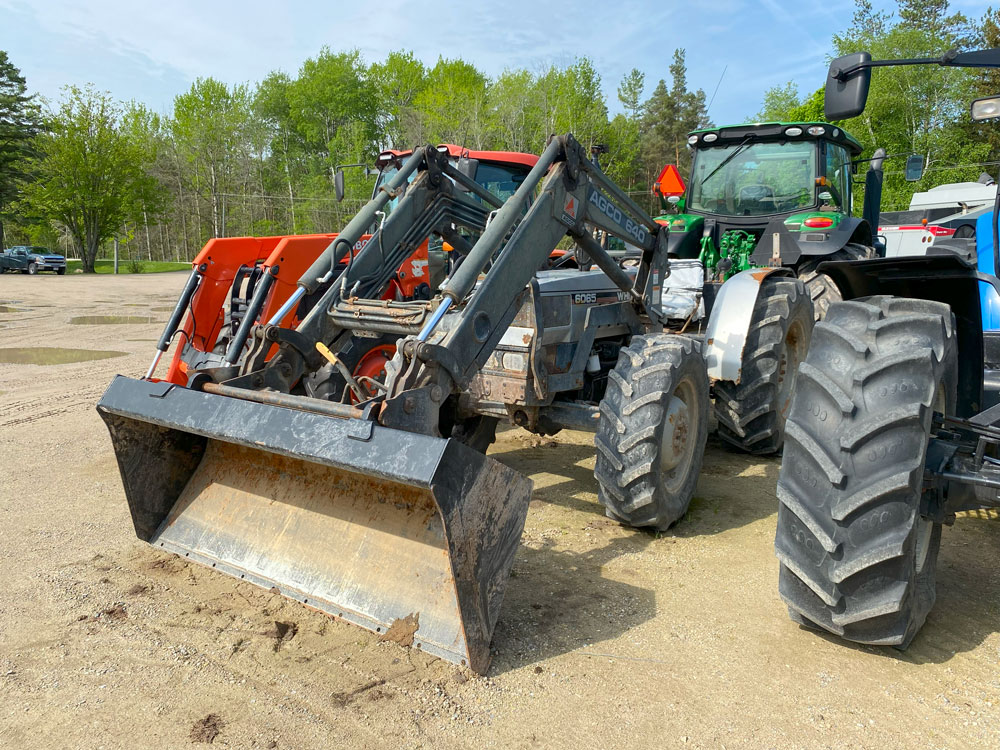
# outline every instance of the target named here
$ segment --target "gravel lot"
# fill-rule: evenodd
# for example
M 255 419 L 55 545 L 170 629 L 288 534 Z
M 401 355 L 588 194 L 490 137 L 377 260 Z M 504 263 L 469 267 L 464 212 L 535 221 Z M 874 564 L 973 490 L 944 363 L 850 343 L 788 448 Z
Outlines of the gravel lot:
M 908 652 L 852 647 L 793 625 L 776 593 L 777 565 L 773 552 L 778 462 L 730 454 L 712 439 L 691 513 L 671 532 L 659 537 L 608 522 L 596 498 L 592 436 L 574 432 L 542 440 L 516 429 L 504 432 L 490 453 L 533 478 L 536 489 L 497 632 L 493 666 L 485 679 L 339 622 L 260 589 L 156 551 L 134 538 L 108 435 L 93 406 L 114 373 L 141 376 L 185 274 L 138 276 L 0 276 L 0 696 L 0 746 L 14 748 L 175 748 L 208 744 L 239 748 L 509 748 L 592 747 L 955 748 L 1000 746 L 1000 525 L 995 514 L 966 514 L 946 532 L 939 564 L 937 606 Z M 87 351 L 37 352 L 35 346 Z

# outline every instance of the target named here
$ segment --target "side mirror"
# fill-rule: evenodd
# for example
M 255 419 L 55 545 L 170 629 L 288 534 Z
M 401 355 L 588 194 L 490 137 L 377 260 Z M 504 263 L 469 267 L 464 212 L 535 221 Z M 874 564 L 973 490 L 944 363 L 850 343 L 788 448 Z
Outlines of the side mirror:
M 344 199 L 345 193 L 345 178 L 343 169 L 337 169 L 334 174 L 334 184 L 336 200 L 340 202 Z
M 914 154 L 907 157 L 905 169 L 905 180 L 908 182 L 914 182 L 918 181 L 922 178 L 924 169 L 924 158 L 920 155 Z
M 976 99 L 971 103 L 971 116 L 974 121 L 981 121 L 1000 117 L 1000 97 L 996 96 Z
M 826 82 L 824 106 L 825 116 L 828 121 L 848 119 L 860 115 L 864 110 L 870 86 L 871 76 L 871 68 L 865 67 L 855 70 L 860 65 L 867 66 L 871 61 L 871 55 L 867 52 L 858 52 L 838 58 L 831 63 Z
M 459 172 L 471 180 L 475 180 L 479 162 L 478 160 L 461 157 L 458 161 L 456 167 Z

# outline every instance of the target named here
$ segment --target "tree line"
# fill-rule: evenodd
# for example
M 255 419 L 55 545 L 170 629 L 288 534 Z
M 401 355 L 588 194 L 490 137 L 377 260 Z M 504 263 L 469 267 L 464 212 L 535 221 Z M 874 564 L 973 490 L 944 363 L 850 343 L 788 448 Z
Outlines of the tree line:
M 338 165 L 370 164 L 383 149 L 449 142 L 475 149 L 541 152 L 548 134 L 572 131 L 583 144 L 607 146 L 601 165 L 615 181 L 654 208 L 648 188 L 665 163 L 677 163 L 686 176 L 691 158 L 685 141 L 690 130 L 710 125 L 704 91 L 689 89 L 684 49 L 675 50 L 667 75 L 649 88 L 643 73 L 634 68 L 617 85 L 617 114 L 612 114 L 596 68 L 588 57 L 538 72 L 512 68 L 492 78 L 466 60 L 441 58 L 430 67 L 405 50 L 370 63 L 357 52 L 322 49 L 293 75 L 277 70 L 258 82 L 233 84 L 202 77 L 174 99 L 171 111 L 160 114 L 137 102 L 123 102 L 93 87 L 67 87 L 57 103 L 39 101 L 6 53 L 0 50 L 0 244 L 29 243 L 59 247 L 81 258 L 87 271 L 115 238 L 124 243 L 126 257 L 153 260 L 190 260 L 210 237 L 337 231 L 370 195 L 374 177 L 364 169 L 346 171 L 347 201 L 335 201 L 330 175 Z M 882 146 L 891 154 L 921 153 L 928 167 L 921 183 L 904 183 L 901 162 L 887 161 L 884 208 L 904 208 L 913 190 L 976 177 L 1000 156 L 1000 130 L 969 122 L 967 104 L 975 96 L 1000 93 L 998 72 L 919 67 L 875 69 L 867 112 L 841 125 L 871 150 Z M 893 12 L 875 10 L 869 0 L 858 0 L 849 27 L 832 36 L 829 57 L 865 49 L 878 58 L 940 55 L 948 49 L 1000 46 L 1000 11 L 990 10 L 975 22 L 950 9 L 948 0 L 899 0 Z M 823 88 L 804 95 L 791 83 L 766 91 L 759 111 L 747 120 L 822 120 Z
M 675 51 L 669 82 L 660 81 L 646 98 L 644 74 L 634 69 L 617 90 L 624 112 L 611 116 L 597 69 L 588 58 L 538 73 L 511 69 L 492 79 L 467 61 L 442 58 L 428 67 L 407 51 L 392 52 L 383 60 L 368 64 L 358 52 L 325 50 L 305 61 L 295 76 L 277 70 L 255 84 L 230 84 L 211 78 L 200 78 L 174 99 L 171 113 L 158 113 L 137 102 L 120 102 L 93 87 L 65 89 L 59 103 L 45 107 L 28 95 L 26 82 L 1 50 L 0 75 L 12 95 L 0 101 L 0 122 L 19 122 L 16 168 L 3 172 L 0 199 L 0 239 L 61 246 L 82 258 L 87 271 L 113 238 L 121 239 L 130 258 L 189 260 L 212 237 L 337 231 L 371 194 L 374 177 L 363 169 L 346 170 L 346 201 L 336 202 L 330 176 L 339 165 L 370 164 L 384 148 L 404 149 L 427 143 L 456 143 L 472 149 L 540 153 L 550 133 L 573 132 L 583 144 L 607 146 L 601 166 L 626 189 L 644 194 L 665 162 L 686 159 L 685 138 L 690 129 L 708 124 L 704 91 L 688 91 L 683 49 Z
M 995 122 L 972 123 L 968 110 L 974 98 L 1000 94 L 1000 71 L 924 66 L 874 68 L 866 112 L 858 117 L 837 123 L 865 146 L 864 158 L 880 147 L 893 156 L 886 163 L 882 210 L 907 209 L 912 193 L 948 183 L 977 180 L 984 171 L 996 178 L 1000 151 L 1000 129 Z M 939 57 L 947 51 L 1000 47 L 1000 11 L 989 7 L 981 19 L 973 20 L 951 9 L 948 0 L 899 0 L 893 12 L 875 9 L 870 0 L 857 0 L 849 28 L 832 36 L 830 58 L 866 50 L 876 59 Z M 823 120 L 824 86 L 802 96 L 794 82 L 767 90 L 754 120 Z M 904 160 L 909 153 L 924 156 L 926 170 L 920 182 L 908 183 L 904 181 Z M 860 211 L 860 190 L 855 199 Z

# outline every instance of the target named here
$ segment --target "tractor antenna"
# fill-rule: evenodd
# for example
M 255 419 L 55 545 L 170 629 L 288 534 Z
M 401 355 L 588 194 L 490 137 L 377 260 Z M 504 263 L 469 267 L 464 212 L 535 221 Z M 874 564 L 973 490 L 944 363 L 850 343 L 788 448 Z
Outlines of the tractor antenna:
M 706 118 L 710 111 L 712 104 L 720 86 L 726 72 L 728 68 L 728 65 L 726 65 L 714 90 L 712 95 L 706 108 Z

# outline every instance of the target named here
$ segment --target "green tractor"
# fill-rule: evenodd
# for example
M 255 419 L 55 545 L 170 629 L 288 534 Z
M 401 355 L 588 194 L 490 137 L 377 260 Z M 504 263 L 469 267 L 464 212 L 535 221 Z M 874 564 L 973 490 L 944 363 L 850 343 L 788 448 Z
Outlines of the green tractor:
M 701 260 L 711 281 L 721 282 L 748 268 L 787 266 L 806 284 L 813 302 L 816 319 L 822 319 L 830 303 L 842 299 L 834 283 L 817 268 L 822 261 L 866 259 L 879 255 L 872 227 L 877 227 L 878 207 L 881 196 L 881 159 L 874 159 L 866 183 L 864 217 L 851 216 L 854 165 L 863 149 L 859 142 L 841 128 L 822 122 L 772 122 L 703 129 L 691 132 L 687 141 L 694 153 L 689 183 L 685 191 L 674 167 L 665 168 L 656 187 L 665 206 L 675 202 L 679 211 L 656 218 L 670 229 L 670 246 L 674 257 Z

